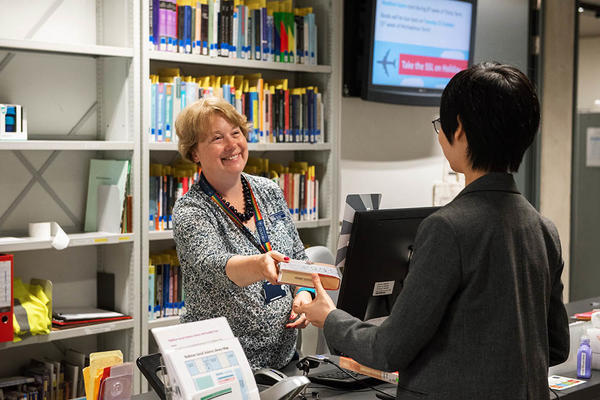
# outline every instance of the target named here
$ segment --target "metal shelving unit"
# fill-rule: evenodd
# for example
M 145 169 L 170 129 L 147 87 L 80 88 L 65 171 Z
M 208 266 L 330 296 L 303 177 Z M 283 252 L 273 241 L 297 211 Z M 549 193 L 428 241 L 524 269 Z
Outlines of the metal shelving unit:
M 127 361 L 134 361 L 140 353 L 139 287 L 140 283 L 140 183 L 140 143 L 138 139 L 140 107 L 140 0 L 113 1 L 87 0 L 67 3 L 52 1 L 14 3 L 4 9 L 0 19 L 0 101 L 24 105 L 27 115 L 30 141 L 0 142 L 0 167 L 5 172 L 0 179 L 0 252 L 14 254 L 14 274 L 25 282 L 32 278 L 50 279 L 53 284 L 53 308 L 78 306 L 96 307 L 96 272 L 101 271 L 115 273 L 115 309 L 131 316 L 132 320 L 116 321 L 51 331 L 48 335 L 31 336 L 19 342 L 0 344 L 0 359 L 11 359 L 11 363 L 0 363 L 0 376 L 15 375 L 32 357 L 41 358 L 45 356 L 60 360 L 60 349 L 73 348 L 85 353 L 119 348 Z M 129 159 L 134 212 L 132 233 L 83 232 L 87 190 L 89 162 L 92 158 Z M 60 251 L 53 249 L 50 241 L 27 237 L 28 222 L 57 221 L 70 237 L 69 247 Z M 140 392 L 138 377 L 133 390 Z

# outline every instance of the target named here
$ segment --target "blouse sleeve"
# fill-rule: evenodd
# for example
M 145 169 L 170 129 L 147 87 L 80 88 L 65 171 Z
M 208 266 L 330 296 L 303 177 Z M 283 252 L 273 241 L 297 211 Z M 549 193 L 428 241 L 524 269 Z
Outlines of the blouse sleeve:
M 176 204 L 174 211 L 174 235 L 178 256 L 186 274 L 194 274 L 197 279 L 209 282 L 217 288 L 226 291 L 240 289 L 227 277 L 225 268 L 228 261 L 235 254 L 225 248 L 221 235 L 215 227 L 215 222 L 199 206 L 187 202 Z

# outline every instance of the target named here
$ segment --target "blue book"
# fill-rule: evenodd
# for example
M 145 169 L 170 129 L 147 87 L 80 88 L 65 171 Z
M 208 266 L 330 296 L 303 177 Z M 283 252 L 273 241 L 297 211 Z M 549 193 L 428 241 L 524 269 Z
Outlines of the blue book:
M 165 120 L 165 106 L 164 83 L 157 83 L 157 92 L 156 113 L 157 117 L 156 126 L 156 142 L 163 142 L 163 136 Z
M 157 108 L 156 104 L 157 100 L 157 84 L 153 83 L 151 86 L 151 112 L 150 135 L 150 142 L 156 142 L 157 140 L 156 133 L 157 135 L 157 111 L 156 113 Z

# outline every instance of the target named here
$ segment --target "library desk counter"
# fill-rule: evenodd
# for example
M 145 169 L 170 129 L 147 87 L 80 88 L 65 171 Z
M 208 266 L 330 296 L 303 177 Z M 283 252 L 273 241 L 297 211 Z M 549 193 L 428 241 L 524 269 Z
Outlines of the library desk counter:
M 351 391 L 329 388 L 319 385 L 310 385 L 306 392 L 306 399 L 316 398 L 321 399 L 376 399 L 376 392 L 370 389 L 363 389 Z M 565 390 L 555 392 L 561 400 L 600 400 L 600 371 L 596 370 L 592 370 L 592 377 L 584 383 Z M 591 298 L 573 302 L 566 304 L 567 315 L 571 316 L 577 313 L 589 311 L 591 308 L 600 303 L 600 295 L 599 297 Z M 149 392 L 134 396 L 133 400 L 159 400 L 159 397 L 153 392 Z M 394 385 L 383 383 L 375 387 L 391 395 L 395 396 L 396 389 Z M 289 376 L 301 373 L 291 364 L 282 371 Z M 565 373 L 560 375 L 573 378 L 576 377 L 576 370 L 569 373 Z M 555 395 L 549 392 L 549 399 L 556 399 Z M 318 393 L 318 397 L 312 395 L 313 392 Z

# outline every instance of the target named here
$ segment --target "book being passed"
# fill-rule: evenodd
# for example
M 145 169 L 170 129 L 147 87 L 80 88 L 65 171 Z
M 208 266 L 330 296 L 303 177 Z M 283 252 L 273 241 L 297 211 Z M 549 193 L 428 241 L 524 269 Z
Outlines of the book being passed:
M 318 263 L 313 263 L 309 261 L 291 260 L 288 262 L 283 262 L 279 263 L 279 268 L 278 283 L 283 283 L 306 287 L 314 287 L 312 279 L 312 274 L 317 273 L 320 277 L 324 289 L 329 290 L 337 290 L 340 285 L 340 278 L 337 269 L 334 265 Z

